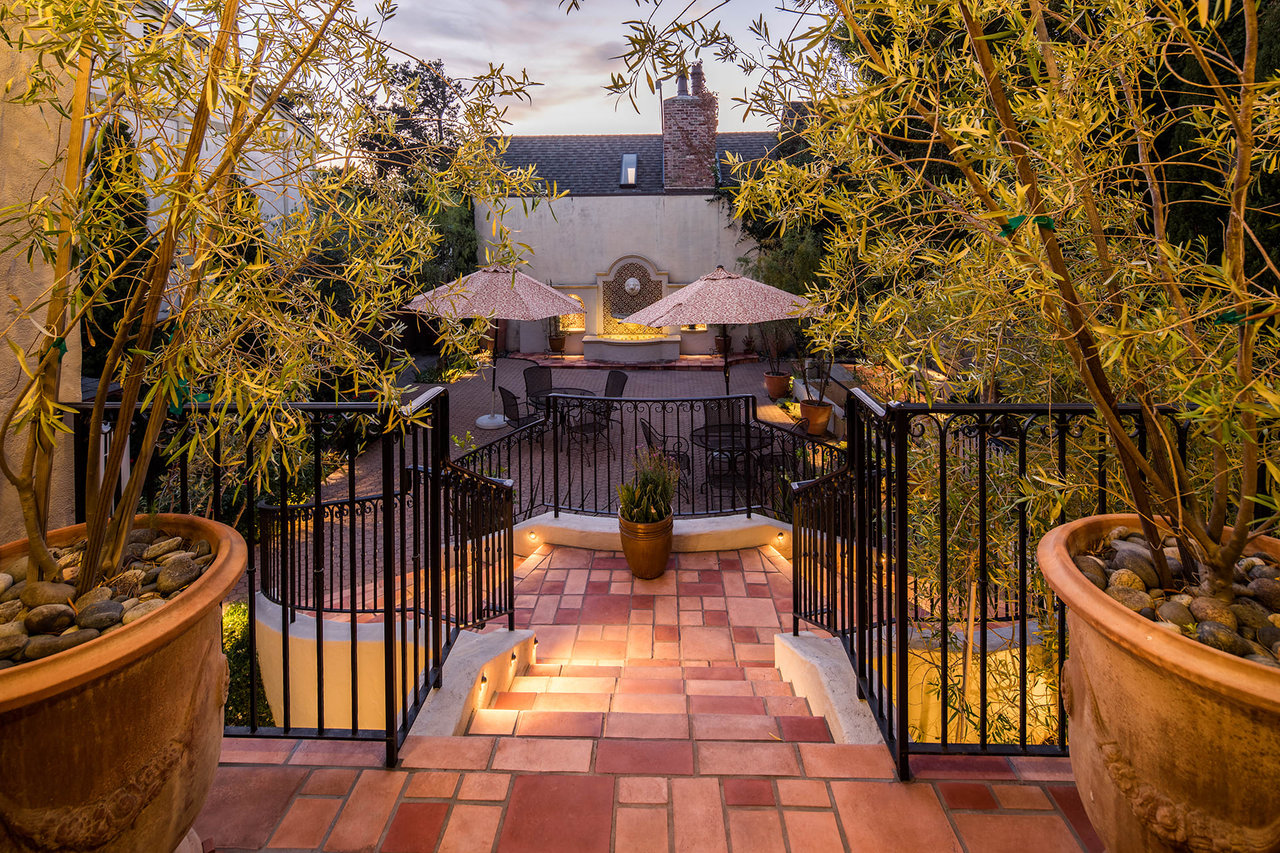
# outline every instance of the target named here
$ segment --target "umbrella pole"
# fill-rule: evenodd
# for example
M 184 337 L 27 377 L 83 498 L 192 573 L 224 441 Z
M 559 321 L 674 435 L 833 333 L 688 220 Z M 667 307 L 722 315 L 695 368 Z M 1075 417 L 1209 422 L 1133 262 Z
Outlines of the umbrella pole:
M 725 385 L 725 395 L 730 396 L 730 379 L 729 356 L 727 350 L 724 354 L 724 363 L 723 370 Z
M 496 387 L 497 357 L 496 345 L 492 356 L 491 375 L 491 412 L 477 418 L 476 427 L 483 429 L 499 429 L 507 425 L 505 416 L 497 412 L 497 396 Z

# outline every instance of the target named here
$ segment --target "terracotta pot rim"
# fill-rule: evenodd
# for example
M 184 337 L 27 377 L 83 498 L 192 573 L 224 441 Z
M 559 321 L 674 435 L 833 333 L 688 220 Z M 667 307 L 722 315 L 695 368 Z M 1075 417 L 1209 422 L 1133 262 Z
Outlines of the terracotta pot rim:
M 1116 513 L 1086 517 L 1054 528 L 1039 541 L 1037 559 L 1040 569 L 1050 586 L 1072 612 L 1129 654 L 1196 683 L 1210 685 L 1218 691 L 1231 696 L 1246 696 L 1248 702 L 1280 714 L 1280 669 L 1252 662 L 1158 627 L 1156 623 L 1125 607 L 1098 588 L 1077 569 L 1070 558 L 1096 543 L 1108 528 L 1117 526 L 1138 527 L 1141 519 L 1135 514 Z M 1254 541 L 1259 549 L 1280 556 L 1280 541 L 1264 537 Z
M 28 662 L 0 671 L 0 714 L 74 689 L 147 654 L 189 628 L 190 624 L 212 607 L 218 606 L 235 585 L 247 561 L 248 549 L 243 536 L 227 525 L 190 515 L 160 513 L 136 516 L 145 523 L 153 519 L 155 526 L 190 539 L 193 533 L 210 540 L 217 555 L 203 574 L 180 595 L 165 606 L 107 635 L 37 661 Z M 84 532 L 85 524 L 50 531 L 49 538 L 52 543 L 72 541 Z M 24 553 L 27 549 L 26 539 L 0 545 L 0 559 Z
M 766 376 L 777 377 L 785 377 L 789 376 L 789 373 L 782 371 L 775 372 L 773 371 L 767 371 L 763 374 Z
M 663 519 L 655 522 L 634 522 L 623 518 L 619 512 L 618 519 L 620 525 L 625 525 L 636 538 L 664 533 L 665 529 L 673 526 L 674 518 L 674 512 Z
M 806 400 L 798 402 L 801 407 L 807 406 L 814 408 L 832 408 L 832 403 L 828 401 L 816 402 Z

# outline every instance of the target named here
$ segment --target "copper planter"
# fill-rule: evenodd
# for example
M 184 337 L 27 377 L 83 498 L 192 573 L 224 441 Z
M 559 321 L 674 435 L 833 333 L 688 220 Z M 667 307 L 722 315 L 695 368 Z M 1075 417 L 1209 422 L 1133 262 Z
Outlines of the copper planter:
M 641 523 L 631 522 L 619 517 L 619 525 L 622 549 L 630 569 L 635 577 L 643 579 L 655 579 L 663 574 L 672 548 L 673 532 L 673 515 L 661 521 L 649 523 Z

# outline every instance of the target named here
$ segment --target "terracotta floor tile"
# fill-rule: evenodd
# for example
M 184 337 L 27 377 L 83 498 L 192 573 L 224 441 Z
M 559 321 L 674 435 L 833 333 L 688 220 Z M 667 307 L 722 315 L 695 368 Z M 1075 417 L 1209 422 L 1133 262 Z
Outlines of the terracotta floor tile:
M 828 743 L 833 740 L 826 720 L 822 717 L 804 716 L 779 716 L 777 719 L 782 740 L 790 742 L 805 742 Z
M 685 678 L 705 680 L 741 681 L 746 680 L 746 671 L 742 666 L 717 664 L 704 667 L 691 668 L 685 671 Z
M 551 693 L 581 693 L 612 692 L 618 679 L 610 677 L 579 677 L 562 675 L 555 678 L 549 679 L 543 691 Z
M 619 694 L 612 697 L 612 711 L 630 713 L 684 714 L 688 712 L 687 697 L 682 694 Z
M 777 810 L 757 810 L 729 809 L 729 824 L 730 838 L 734 853 L 781 853 L 786 850 L 780 818 Z
M 626 655 L 626 641 L 585 641 L 579 640 L 575 645 L 574 658 L 580 660 L 623 660 Z
M 683 679 L 621 677 L 617 682 L 616 693 L 621 694 L 679 694 L 684 692 L 685 684 Z
M 742 598 L 734 597 L 727 600 L 727 611 L 730 624 L 737 626 L 764 627 L 778 629 L 780 625 L 778 614 L 771 599 L 757 598 Z
M 687 609 L 680 611 L 679 618 L 679 624 L 681 628 L 702 626 L 705 624 L 711 624 L 704 621 L 704 614 L 702 610 L 698 609 Z
M 731 636 L 734 643 L 752 643 L 756 641 L 757 635 L 754 628 L 746 627 L 730 627 Z
M 412 798 L 426 798 L 447 799 L 452 798 L 456 789 L 460 774 L 455 772 L 416 772 L 411 774 L 410 779 L 404 791 L 404 796 Z
M 993 810 L 997 808 L 997 803 L 992 793 L 986 785 L 981 783 L 959 782 L 940 782 L 935 785 L 941 798 L 948 808 L 954 810 Z
M 437 853 L 475 853 L 492 849 L 504 812 L 503 807 L 459 804 L 453 807 Z
M 503 691 L 497 694 L 493 699 L 492 710 L 528 710 L 533 708 L 538 693 L 516 693 Z
M 768 780 L 754 779 L 724 778 L 722 782 L 724 800 L 727 806 L 772 806 L 776 804 L 776 800 L 772 783 Z
M 683 668 L 677 664 L 665 664 L 657 660 L 647 660 L 645 661 L 628 661 L 628 665 L 624 667 L 620 682 L 638 679 L 673 680 L 683 680 Z
M 1028 840 L 1034 839 L 1036 853 L 1078 853 L 1081 848 L 1065 822 L 1058 815 L 1024 815 L 961 813 L 952 816 L 958 831 L 970 853 L 1020 853 L 1027 850 Z
M 783 776 L 801 776 L 794 746 L 789 744 L 754 742 L 727 742 L 701 741 L 697 743 L 699 772 L 704 775 Z
M 700 552 L 681 552 L 677 554 L 677 563 L 681 571 L 709 571 L 718 569 L 718 555 L 714 552 L 702 551 Z
M 1020 756 L 1011 758 L 1010 761 L 1019 778 L 1030 781 L 1070 782 L 1074 780 L 1069 757 Z
M 611 712 L 605 717 L 604 737 L 611 738 L 654 739 L 684 739 L 690 737 L 690 718 L 684 714 L 655 714 L 616 712 Z
M 619 851 L 658 851 L 670 849 L 668 842 L 668 817 L 666 808 L 632 808 L 618 808 L 615 817 L 615 832 L 613 849 Z
M 395 802 L 409 775 L 401 771 L 387 770 L 364 770 L 358 779 L 327 839 L 324 850 L 339 853 L 355 853 L 369 849 L 380 839 L 395 806 Z
M 674 828 L 675 848 L 682 853 L 724 853 L 728 848 L 719 781 L 713 778 L 671 779 L 671 797 Z
M 219 762 L 223 764 L 247 763 L 256 764 L 284 764 L 299 741 L 290 739 L 245 738 L 223 737 Z
M 933 853 L 958 852 L 962 850 L 931 785 L 917 783 L 907 784 L 892 782 L 835 781 L 829 784 L 851 850 L 874 850 L 880 853 L 913 853 L 924 850 Z
M 508 688 L 508 692 L 519 693 L 533 693 L 546 692 L 552 676 L 521 675 L 513 678 Z
M 744 680 L 718 680 L 712 679 L 690 678 L 685 683 L 685 692 L 691 695 L 751 696 L 755 695 L 751 683 Z
M 219 767 L 204 806 L 195 823 L 196 832 L 204 839 L 209 839 L 221 847 L 257 849 L 265 845 L 307 775 L 306 768 L 289 766 L 251 767 L 228 765 Z
M 590 769 L 594 741 L 584 740 L 501 738 L 498 743 L 492 766 L 496 770 L 582 773 Z
M 766 713 L 766 701 L 763 697 L 747 696 L 718 696 L 690 695 L 689 700 L 689 710 L 691 714 L 753 714 L 762 715 Z
M 380 849 L 382 853 L 431 853 L 436 849 L 449 809 L 448 803 L 409 803 L 401 803 L 392 820 Z
M 795 780 L 779 779 L 777 785 L 779 800 L 781 805 L 785 806 L 829 808 L 831 804 L 826 783 L 818 780 L 800 779 Z
M 720 660 L 733 658 L 733 647 L 729 634 L 729 629 L 714 627 L 689 627 L 681 629 L 680 649 L 682 658 L 693 660 Z
M 630 617 L 630 597 L 621 595 L 596 595 L 588 594 L 583 597 L 581 616 L 583 624 L 604 625 L 627 625 Z
M 467 773 L 463 778 L 462 784 L 457 795 L 458 800 L 506 800 L 511 778 L 510 774 L 502 773 Z
M 694 771 L 694 756 L 693 743 L 685 741 L 606 740 L 598 742 L 595 769 L 597 773 L 660 775 L 691 775 Z
M 677 642 L 679 638 L 679 628 L 675 625 L 655 625 L 653 628 L 653 638 L 655 642 Z
M 475 711 L 467 729 L 468 734 L 475 735 L 509 735 L 513 733 L 520 712 L 516 710 L 494 709 L 479 708 Z M 533 695 L 531 694 L 516 694 L 520 695 Z
M 342 800 L 331 798 L 300 798 L 295 799 L 266 847 L 273 848 L 315 848 L 320 846 L 342 804 Z
M 542 853 L 549 850 L 576 851 L 601 851 L 609 849 L 613 814 L 613 780 L 607 777 L 539 775 L 535 776 L 518 776 L 515 781 L 497 849 L 501 853 Z
M 664 777 L 648 777 L 624 776 L 618 778 L 618 802 L 623 803 L 654 804 L 665 804 L 668 800 L 668 780 Z
M 766 715 L 720 714 L 696 714 L 691 716 L 693 737 L 698 740 L 743 740 L 778 741 L 778 728 L 774 718 Z
M 400 750 L 401 766 L 406 768 L 452 770 L 482 769 L 487 767 L 495 739 L 487 736 L 439 737 L 408 736 Z
M 536 695 L 532 710 L 543 711 L 593 712 L 602 713 L 609 710 L 611 697 L 610 693 L 542 693 Z
M 1073 828 L 1086 849 L 1094 853 L 1101 853 L 1103 845 L 1087 816 L 1075 785 L 1049 785 L 1047 791 Z
M 807 700 L 802 697 L 792 696 L 770 696 L 763 697 L 766 708 L 766 712 L 772 715 L 781 717 L 786 716 L 810 716 L 811 712 Z
M 348 793 L 357 776 L 359 771 L 355 769 L 316 769 L 310 773 L 305 783 L 299 791 L 299 795 L 320 796 L 342 796 Z
M 520 712 L 516 734 L 522 736 L 591 737 L 600 737 L 602 733 L 604 714 L 598 712 L 544 711 L 530 711 Z
M 923 780 L 931 779 L 1016 780 L 1017 776 L 1006 758 L 995 756 L 928 756 L 913 756 L 910 761 L 911 770 L 914 777 Z
M 834 814 L 830 812 L 796 811 L 788 810 L 783 812 L 784 822 L 792 853 L 840 853 L 847 849 L 844 844 Z
M 794 695 L 793 688 L 789 682 L 777 681 L 752 681 L 751 684 L 754 694 L 760 696 L 790 696 Z
M 1043 789 L 1036 785 L 992 784 L 992 791 L 1002 809 L 1015 810 L 1031 810 L 1052 809 L 1053 807 Z
M 382 767 L 386 760 L 386 745 L 382 742 L 361 742 L 317 739 L 300 741 L 289 759 L 289 764 L 298 765 L 318 765 L 364 767 Z
M 895 768 L 888 750 L 883 744 L 854 745 L 850 744 L 818 744 L 802 743 L 798 745 L 806 775 L 813 777 L 840 778 L 895 779 Z

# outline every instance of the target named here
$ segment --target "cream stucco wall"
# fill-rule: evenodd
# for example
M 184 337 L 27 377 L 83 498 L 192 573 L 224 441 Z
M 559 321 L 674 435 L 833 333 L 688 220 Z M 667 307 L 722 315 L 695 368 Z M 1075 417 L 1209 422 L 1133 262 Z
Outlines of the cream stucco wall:
M 530 246 L 528 274 L 582 298 L 587 307 L 587 334 L 599 333 L 599 304 L 596 297 L 596 275 L 606 273 L 619 257 L 639 255 L 667 276 L 669 289 L 687 284 L 714 270 L 718 263 L 731 271 L 742 272 L 738 259 L 754 247 L 729 218 L 729 205 L 708 195 L 677 194 L 632 196 L 570 196 L 540 207 L 526 217 L 518 201 L 513 200 L 503 223 L 513 231 L 513 241 Z M 507 343 L 512 350 L 539 351 L 545 348 L 545 332 L 540 324 L 512 324 Z M 709 352 L 713 346 L 713 333 L 686 333 L 680 350 L 687 353 Z M 494 233 L 494 208 L 477 204 L 476 227 L 482 237 Z M 581 333 L 570 335 L 566 352 L 582 352 Z M 737 346 L 747 330 L 741 328 L 734 333 Z
M 0 101 L 0 209 L 31 202 L 52 186 L 57 174 L 47 166 L 66 137 L 67 127 L 54 112 Z M 25 249 L 0 256 L 1 300 L 0 321 L 6 346 L 0 347 L 0 412 L 6 412 L 13 405 L 24 379 L 20 364 L 7 344 L 10 340 L 25 348 L 33 343 L 36 335 L 29 322 L 18 320 L 20 312 L 14 299 L 23 306 L 38 306 L 47 296 L 53 284 L 52 269 L 37 258 L 28 264 Z M 51 489 L 50 524 L 55 527 L 71 523 L 74 501 L 69 436 L 62 436 Z M 0 477 L 0 543 L 22 537 L 22 522 L 15 489 Z M 78 334 L 67 335 L 68 351 L 63 359 L 61 399 L 80 400 L 80 347 Z M 13 92 L 21 92 L 28 65 L 27 59 L 0 42 L 0 79 L 14 80 Z M 22 435 L 10 436 L 10 460 L 18 461 Z

